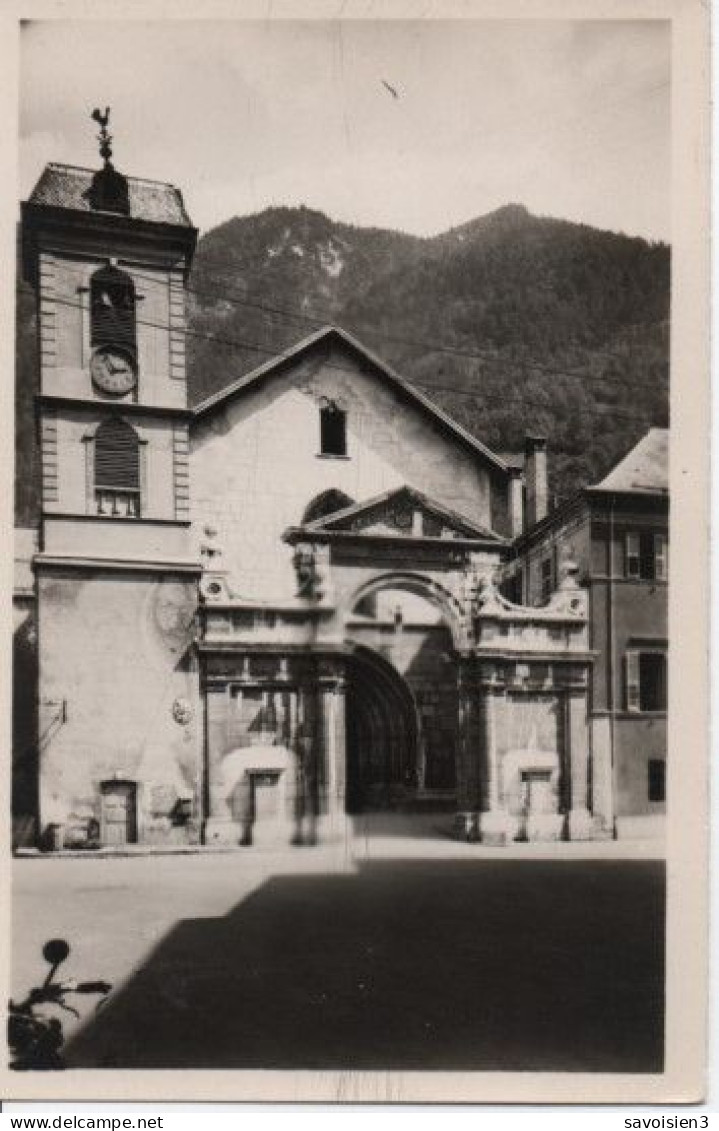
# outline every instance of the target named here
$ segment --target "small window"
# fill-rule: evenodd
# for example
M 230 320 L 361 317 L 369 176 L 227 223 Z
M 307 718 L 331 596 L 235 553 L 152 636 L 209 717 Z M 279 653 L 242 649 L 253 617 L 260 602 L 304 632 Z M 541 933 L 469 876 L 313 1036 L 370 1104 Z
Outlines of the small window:
M 135 518 L 140 517 L 140 443 L 136 431 L 123 419 L 114 417 L 102 422 L 95 433 L 94 452 L 94 480 L 96 513 L 103 516 Z
M 100 269 L 93 274 L 90 281 L 90 343 L 92 348 L 110 345 L 125 348 L 135 360 L 137 353 L 136 336 L 136 299 L 134 283 L 129 275 L 115 267 L 109 266 Z
M 651 802 L 665 802 L 666 798 L 666 765 L 664 760 L 656 759 L 651 759 L 648 763 L 648 800 Z
M 322 406 L 320 410 L 321 454 L 332 456 L 347 456 L 346 413 L 332 402 Z
M 647 580 L 665 580 L 667 576 L 667 540 L 665 534 L 659 534 L 650 531 L 628 532 L 625 538 L 625 577 Z
M 550 556 L 543 559 L 540 565 L 541 591 L 541 598 L 544 603 L 550 600 L 554 587 L 554 581 L 553 558 Z
M 666 712 L 667 700 L 666 656 L 663 652 L 651 651 L 646 652 L 631 650 L 626 653 L 626 710 L 634 712 Z

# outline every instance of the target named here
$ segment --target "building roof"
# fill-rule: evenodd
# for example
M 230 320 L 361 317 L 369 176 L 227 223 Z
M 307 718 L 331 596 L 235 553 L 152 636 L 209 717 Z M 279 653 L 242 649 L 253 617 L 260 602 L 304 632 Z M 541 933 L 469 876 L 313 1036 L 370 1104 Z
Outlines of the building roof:
M 668 476 L 669 464 L 669 430 L 653 427 L 618 464 L 603 479 L 589 490 L 617 492 L 634 492 L 667 493 L 669 488 Z
M 235 397 L 281 371 L 289 364 L 300 360 L 304 355 L 320 345 L 335 342 L 356 355 L 409 400 L 434 419 L 436 423 L 475 454 L 480 455 L 498 470 L 507 473 L 507 466 L 502 460 L 396 372 L 385 362 L 346 331 L 336 326 L 328 325 L 309 335 L 281 354 L 277 355 L 217 393 L 207 398 L 194 407 L 195 418 L 201 417 L 217 408 L 222 407 Z
M 89 213 L 98 211 L 91 207 L 89 193 L 96 170 L 56 163 L 48 163 L 29 198 L 29 204 Z M 133 177 L 127 177 L 131 218 L 143 221 L 192 228 L 192 224 L 186 211 L 180 190 L 170 184 Z

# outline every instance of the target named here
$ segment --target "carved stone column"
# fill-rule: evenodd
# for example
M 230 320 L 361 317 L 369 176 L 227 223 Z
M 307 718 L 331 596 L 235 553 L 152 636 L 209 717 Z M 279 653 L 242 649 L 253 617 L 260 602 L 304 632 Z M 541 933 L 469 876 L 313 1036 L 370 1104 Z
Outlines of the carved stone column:
M 236 793 L 231 803 L 228 786 L 232 784 L 225 780 L 223 760 L 228 748 L 229 723 L 232 704 L 228 686 L 213 682 L 205 686 L 206 734 L 205 769 L 206 777 L 206 805 L 203 835 L 203 841 L 207 844 L 239 844 L 242 836 L 241 813 L 237 811 L 240 800 Z
M 481 841 L 486 844 L 501 845 L 505 844 L 508 838 L 508 817 L 502 803 L 499 776 L 499 768 L 497 744 L 496 709 L 498 696 L 505 695 L 504 684 L 484 683 L 481 689 L 480 717 L 481 721 L 481 741 L 483 776 L 483 804 L 479 819 L 479 829 Z
M 573 689 L 566 695 L 566 734 L 569 747 L 567 762 L 570 770 L 570 809 L 568 817 L 568 833 L 570 840 L 592 839 L 593 833 L 592 817 L 588 809 L 589 734 L 586 689 Z
M 316 669 L 311 663 L 300 675 L 297 690 L 298 701 L 296 735 L 294 749 L 296 754 L 293 809 L 295 828 L 293 841 L 298 844 L 311 844 L 316 842 L 318 809 L 317 787 L 318 783 L 318 763 L 321 757 L 321 714 Z
M 325 783 L 322 800 L 323 824 L 322 839 L 334 840 L 344 836 L 346 824 L 345 799 L 346 785 L 346 733 L 345 729 L 346 683 L 342 676 L 324 685 L 321 692 L 322 738 L 325 772 Z

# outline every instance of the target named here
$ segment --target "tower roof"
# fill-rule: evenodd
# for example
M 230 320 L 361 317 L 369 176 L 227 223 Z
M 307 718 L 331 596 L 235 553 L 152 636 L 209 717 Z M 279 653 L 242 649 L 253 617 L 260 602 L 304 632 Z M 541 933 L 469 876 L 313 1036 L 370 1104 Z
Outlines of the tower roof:
M 48 163 L 29 198 L 28 204 L 88 213 L 99 211 L 92 206 L 91 193 L 96 170 L 57 163 Z M 171 184 L 133 177 L 126 177 L 129 194 L 129 218 L 143 221 L 192 228 L 192 223 L 186 211 L 180 190 Z

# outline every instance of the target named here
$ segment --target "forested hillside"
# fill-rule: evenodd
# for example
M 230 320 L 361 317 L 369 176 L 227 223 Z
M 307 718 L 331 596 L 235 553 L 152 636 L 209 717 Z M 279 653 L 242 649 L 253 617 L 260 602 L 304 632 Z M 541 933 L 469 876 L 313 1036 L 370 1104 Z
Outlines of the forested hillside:
M 670 257 L 668 247 L 567 222 L 531 216 L 523 207 L 509 206 L 431 239 L 334 223 L 322 214 L 305 209 L 269 209 L 259 215 L 235 219 L 208 233 L 200 242 L 191 279 L 191 382 L 196 401 L 326 323 L 335 322 L 359 337 L 500 454 L 520 451 L 525 431 L 544 432 L 550 440 L 552 489 L 560 497 L 602 475 L 650 426 L 668 423 L 668 381 Z
M 202 236 L 190 280 L 188 350 L 193 403 L 219 389 L 330 321 L 352 332 L 499 454 L 519 453 L 526 431 L 545 433 L 549 439 L 551 490 L 558 499 L 599 478 L 651 426 L 668 424 L 670 248 L 568 222 L 532 216 L 523 207 L 509 206 L 430 239 L 343 224 L 309 209 L 270 208 L 259 214 L 233 219 Z M 18 392 L 17 499 L 20 521 L 32 521 L 31 500 L 37 465 L 33 436 L 32 394 L 35 364 L 34 298 L 23 284 L 18 307 Z

